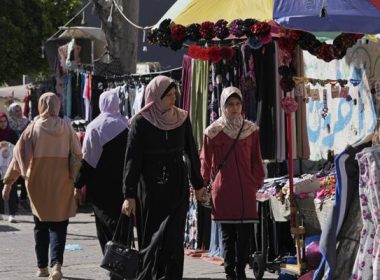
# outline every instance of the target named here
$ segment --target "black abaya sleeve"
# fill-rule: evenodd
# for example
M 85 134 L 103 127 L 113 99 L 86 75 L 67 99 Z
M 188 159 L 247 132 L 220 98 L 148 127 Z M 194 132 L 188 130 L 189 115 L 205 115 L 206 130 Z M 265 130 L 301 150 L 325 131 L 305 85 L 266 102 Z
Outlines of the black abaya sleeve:
M 126 152 L 124 169 L 123 184 L 123 191 L 124 199 L 129 198 L 136 198 L 137 192 L 137 188 L 139 181 L 142 168 L 143 153 L 142 152 L 141 142 L 139 139 L 141 135 L 141 128 L 142 130 L 140 119 L 141 121 L 141 117 L 137 116 L 132 122 L 129 132 L 128 136 L 128 140 Z
M 190 162 L 190 180 L 193 187 L 193 188 L 198 189 L 202 188 L 204 184 L 203 185 L 203 180 L 200 171 L 200 162 L 198 150 L 197 150 L 194 138 L 192 131 L 191 123 L 189 117 L 185 122 L 185 138 L 186 136 L 185 143 L 185 151 L 189 158 Z
M 82 164 L 78 175 L 74 183 L 75 188 L 81 188 L 85 185 L 88 185 L 89 183 L 89 179 L 91 175 L 94 170 L 94 168 L 88 164 L 85 160 L 82 160 Z

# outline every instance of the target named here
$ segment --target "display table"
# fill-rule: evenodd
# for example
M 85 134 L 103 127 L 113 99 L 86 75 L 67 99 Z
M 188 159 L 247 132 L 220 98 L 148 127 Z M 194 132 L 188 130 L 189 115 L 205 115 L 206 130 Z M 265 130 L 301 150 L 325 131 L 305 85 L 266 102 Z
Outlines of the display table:
M 301 199 L 297 198 L 296 201 L 299 214 L 303 217 L 302 221 L 306 231 L 306 235 L 320 234 L 323 227 L 326 222 L 327 218 L 333 210 L 334 202 L 330 197 L 321 202 L 318 201 L 313 198 L 305 198 Z M 275 221 L 280 222 L 285 222 L 289 220 L 290 210 L 290 203 L 288 199 L 286 199 L 282 202 L 278 200 L 275 196 L 270 196 L 269 200 L 270 204 L 271 214 Z M 301 221 L 299 225 L 302 225 Z

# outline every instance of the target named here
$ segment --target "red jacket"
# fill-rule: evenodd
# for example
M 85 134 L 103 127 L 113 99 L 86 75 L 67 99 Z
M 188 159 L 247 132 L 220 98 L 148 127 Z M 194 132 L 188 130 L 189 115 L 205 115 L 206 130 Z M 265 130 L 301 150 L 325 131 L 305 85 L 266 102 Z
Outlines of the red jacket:
M 234 148 L 229 155 L 224 165 L 217 175 L 213 183 L 212 192 L 213 209 L 212 210 L 212 218 L 217 221 L 234 222 L 252 220 L 257 219 L 256 202 L 256 191 L 262 185 L 264 177 L 264 170 L 261 155 L 259 141 L 259 131 L 257 130 L 246 138 L 238 140 Z M 217 165 L 221 162 L 231 146 L 234 140 L 228 136 L 222 131 L 212 139 L 205 135 L 204 144 L 201 153 L 201 171 L 205 182 L 209 182 L 210 176 L 210 170 L 215 170 Z

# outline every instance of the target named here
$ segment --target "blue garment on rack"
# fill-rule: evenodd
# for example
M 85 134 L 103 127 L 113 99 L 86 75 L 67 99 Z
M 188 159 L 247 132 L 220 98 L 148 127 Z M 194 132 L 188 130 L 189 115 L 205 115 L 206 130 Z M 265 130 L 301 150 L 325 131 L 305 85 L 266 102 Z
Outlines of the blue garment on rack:
M 320 244 L 320 250 L 323 257 L 321 262 L 318 268 L 314 274 L 313 280 L 318 280 L 324 278 L 328 280 L 332 280 L 336 258 L 336 237 L 339 231 L 338 228 L 338 223 L 340 211 L 341 198 L 342 188 L 342 172 L 345 173 L 344 166 L 344 162 L 349 156 L 343 152 L 337 156 L 334 161 L 336 169 L 336 196 L 334 205 L 333 210 L 330 214 L 325 225 L 327 226 L 322 229 L 321 239 Z

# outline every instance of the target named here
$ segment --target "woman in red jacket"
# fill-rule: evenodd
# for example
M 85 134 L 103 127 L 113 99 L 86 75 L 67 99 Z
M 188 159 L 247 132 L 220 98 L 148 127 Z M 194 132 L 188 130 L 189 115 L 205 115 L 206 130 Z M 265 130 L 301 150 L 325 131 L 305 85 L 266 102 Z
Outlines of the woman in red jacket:
M 234 87 L 228 87 L 223 90 L 221 97 L 221 108 L 222 114 L 220 118 L 206 128 L 203 148 L 201 153 L 202 173 L 205 182 L 209 182 L 213 173 L 212 196 L 212 219 L 221 223 L 224 251 L 224 266 L 227 279 L 247 279 L 244 272 L 248 256 L 249 240 L 251 224 L 257 219 L 256 204 L 256 190 L 262 185 L 264 174 L 259 142 L 259 127 L 251 122 L 243 119 L 241 114 L 242 108 L 242 96 L 240 90 Z M 218 166 L 223 162 L 225 162 L 218 173 Z M 232 146 L 236 138 L 237 143 Z M 237 256 L 237 263 L 234 261 Z

